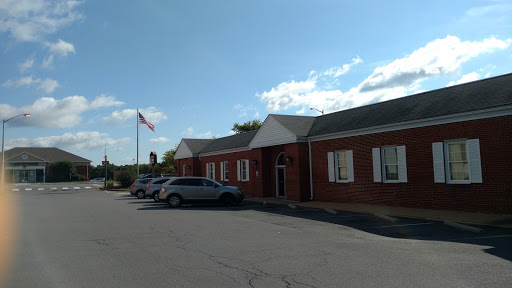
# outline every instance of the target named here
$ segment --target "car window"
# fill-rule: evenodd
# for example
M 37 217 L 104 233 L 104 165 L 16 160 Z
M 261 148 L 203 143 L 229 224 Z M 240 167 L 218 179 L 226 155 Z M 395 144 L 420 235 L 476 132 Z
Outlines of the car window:
M 187 185 L 186 180 L 184 179 L 178 179 L 169 184 L 170 185 Z
M 212 181 L 205 179 L 203 179 L 201 180 L 204 186 L 214 186 L 214 183 Z
M 202 179 L 189 179 L 190 186 L 204 186 L 203 181 L 202 183 Z
M 168 180 L 169 179 L 163 179 L 158 181 L 157 181 L 152 184 L 162 184 Z

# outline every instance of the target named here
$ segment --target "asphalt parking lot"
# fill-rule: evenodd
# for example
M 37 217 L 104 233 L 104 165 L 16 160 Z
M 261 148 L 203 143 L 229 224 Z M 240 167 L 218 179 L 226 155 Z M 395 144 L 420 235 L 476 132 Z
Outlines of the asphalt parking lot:
M 390 238 L 432 241 L 443 241 L 492 246 L 492 252 L 498 256 L 512 261 L 512 229 L 492 226 L 473 225 L 469 227 L 481 231 L 476 233 L 471 230 L 462 229 L 448 225 L 442 221 L 429 220 L 401 217 L 392 217 L 393 222 L 389 221 L 386 216 L 382 217 L 370 214 L 336 211 L 336 215 L 329 213 L 323 209 L 298 207 L 290 204 L 291 208 L 287 205 L 274 205 L 270 204 L 264 205 L 258 202 L 246 201 L 243 203 L 229 207 L 225 207 L 219 204 L 204 204 L 186 205 L 177 209 L 188 210 L 211 210 L 234 211 L 252 210 L 284 217 L 292 217 L 334 224 L 340 229 L 348 227 L 372 234 Z M 124 193 L 117 193 L 117 197 L 130 201 L 126 204 L 137 205 L 136 209 L 141 211 L 158 210 L 173 210 L 166 205 L 168 204 L 156 203 L 149 199 L 140 200 Z

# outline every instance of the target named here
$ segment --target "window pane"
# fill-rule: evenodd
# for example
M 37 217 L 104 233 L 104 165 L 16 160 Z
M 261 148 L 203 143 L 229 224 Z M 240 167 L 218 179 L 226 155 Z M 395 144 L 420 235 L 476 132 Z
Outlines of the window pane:
M 398 163 L 397 156 L 397 152 L 396 148 L 387 148 L 385 149 L 384 150 L 384 158 L 385 164 L 396 164 Z
M 278 158 L 277 161 L 277 165 L 285 165 L 285 154 L 283 153 L 281 153 Z
M 469 180 L 469 170 L 468 163 L 466 162 L 456 162 L 454 163 L 450 163 L 451 180 Z
M 338 170 L 338 179 L 341 180 L 346 180 L 348 179 L 347 174 L 347 168 L 339 167 Z
M 337 154 L 338 166 L 345 167 L 346 167 L 346 152 L 344 151 L 342 152 L 337 152 Z
M 399 180 L 398 175 L 398 165 L 386 165 L 385 168 L 386 172 L 385 170 L 386 176 L 386 180 Z
M 449 149 L 449 155 L 450 161 L 467 161 L 467 158 L 466 147 L 465 143 L 451 143 L 448 145 Z

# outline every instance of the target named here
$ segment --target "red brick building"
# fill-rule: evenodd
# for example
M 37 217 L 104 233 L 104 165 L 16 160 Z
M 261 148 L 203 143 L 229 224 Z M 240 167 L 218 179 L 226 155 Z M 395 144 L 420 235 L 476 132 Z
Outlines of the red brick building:
M 223 184 L 241 187 L 247 196 L 262 197 L 276 197 L 299 201 L 312 200 L 353 203 L 490 213 L 512 214 L 512 147 L 512 74 L 496 77 L 315 117 L 276 115 L 269 115 L 259 130 L 217 139 L 182 139 L 175 156 L 176 174 L 180 176 L 206 176 Z

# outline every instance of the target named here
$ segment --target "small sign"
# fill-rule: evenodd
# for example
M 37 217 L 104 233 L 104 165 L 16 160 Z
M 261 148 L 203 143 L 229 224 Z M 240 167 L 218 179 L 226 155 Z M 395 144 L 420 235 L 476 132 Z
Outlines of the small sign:
M 109 161 L 102 161 L 102 165 L 109 165 Z

